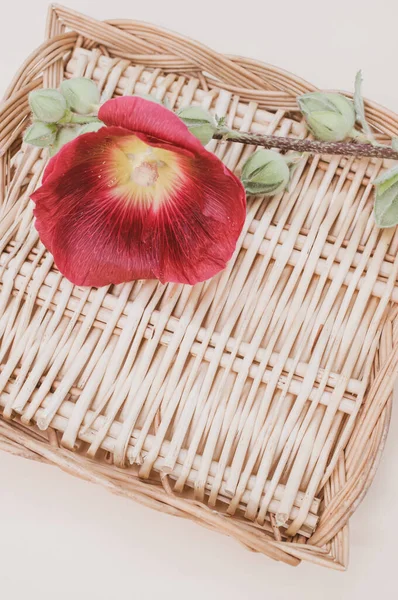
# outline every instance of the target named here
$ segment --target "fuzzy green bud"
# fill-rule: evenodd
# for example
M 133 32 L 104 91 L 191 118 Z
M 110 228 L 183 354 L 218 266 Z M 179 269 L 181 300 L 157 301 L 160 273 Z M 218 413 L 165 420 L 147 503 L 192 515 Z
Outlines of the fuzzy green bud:
M 88 114 L 93 112 L 100 101 L 100 93 L 96 85 L 91 79 L 83 77 L 79 77 L 66 80 L 61 83 L 60 90 L 67 102 L 68 106 L 71 110 L 80 114 Z
M 51 146 L 54 142 L 56 138 L 57 133 L 57 129 L 56 125 L 42 122 L 39 121 L 34 123 L 29 127 L 24 136 L 24 141 L 28 144 L 38 147 L 46 147 Z
M 398 224 L 398 166 L 392 168 L 376 179 L 374 182 L 376 189 L 374 212 L 376 224 L 381 228 L 385 228 L 394 226 Z
M 299 107 L 305 118 L 308 126 L 310 130 L 317 139 L 330 142 L 341 141 L 350 136 L 356 121 L 356 116 L 353 102 L 342 95 L 337 93 L 330 93 L 315 92 L 301 95 L 297 100 Z
M 67 112 L 67 106 L 65 98 L 63 97 L 61 93 L 54 89 L 33 90 L 29 95 L 29 104 L 33 114 L 36 119 L 47 123 L 55 123 L 61 120 Z
M 288 185 L 290 178 L 290 170 L 288 165 L 284 156 L 274 151 L 270 150 L 260 149 L 253 153 L 245 163 L 242 170 L 242 182 L 248 194 L 274 195 L 284 190 Z
M 200 140 L 203 145 L 208 144 L 217 130 L 217 123 L 211 114 L 203 108 L 194 106 L 190 106 L 182 109 L 177 114 L 179 117 L 186 125 L 191 133 Z

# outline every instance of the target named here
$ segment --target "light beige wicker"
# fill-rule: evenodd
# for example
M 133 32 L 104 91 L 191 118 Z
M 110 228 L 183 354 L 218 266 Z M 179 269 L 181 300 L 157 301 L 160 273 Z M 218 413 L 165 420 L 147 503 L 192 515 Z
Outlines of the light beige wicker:
M 193 287 L 140 281 L 99 289 L 76 288 L 60 275 L 33 228 L 31 194 L 39 184 L 47 156 L 44 151 L 20 146 L 28 115 L 27 93 L 38 87 L 57 87 L 64 77 L 86 75 L 98 82 L 103 98 L 135 92 L 155 94 L 175 107 L 195 103 L 210 109 L 236 129 L 302 137 L 307 134 L 296 107 L 295 96 L 315 88 L 291 74 L 247 58 L 219 55 L 200 44 L 148 24 L 131 21 L 97 22 L 58 5 L 50 8 L 46 41 L 26 60 L 12 82 L 0 108 L 1 289 L 0 300 L 1 361 L 0 382 L 0 448 L 25 457 L 50 462 L 71 473 L 157 509 L 187 518 L 235 538 L 250 549 L 296 566 L 302 559 L 341 570 L 348 564 L 348 521 L 372 481 L 388 428 L 393 384 L 397 365 L 398 231 L 376 229 L 372 214 L 372 179 L 384 166 L 381 160 L 311 157 L 296 171 L 290 192 L 267 201 L 262 197 L 250 197 L 246 223 L 234 257 L 225 272 L 208 282 Z M 383 140 L 398 134 L 398 116 L 367 101 L 368 118 Z M 236 172 L 253 148 L 213 140 L 210 147 Z

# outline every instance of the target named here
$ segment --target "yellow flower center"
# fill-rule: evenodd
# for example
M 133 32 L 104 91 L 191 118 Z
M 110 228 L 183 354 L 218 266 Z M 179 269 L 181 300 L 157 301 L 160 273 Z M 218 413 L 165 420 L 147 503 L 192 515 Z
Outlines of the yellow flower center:
M 183 180 L 182 157 L 177 153 L 161 148 L 150 146 L 137 137 L 133 135 L 118 139 L 112 150 L 108 171 L 108 177 L 119 196 L 126 201 L 145 205 L 157 209 L 161 204 L 170 199 L 171 195 Z

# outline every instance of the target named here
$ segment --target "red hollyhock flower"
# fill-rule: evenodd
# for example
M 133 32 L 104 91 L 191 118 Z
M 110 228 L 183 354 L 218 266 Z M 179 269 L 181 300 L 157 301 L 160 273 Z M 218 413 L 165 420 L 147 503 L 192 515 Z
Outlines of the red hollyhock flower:
M 42 185 L 34 194 L 36 226 L 43 244 L 52 252 L 57 267 L 70 281 L 78 285 L 99 286 L 146 278 L 156 278 L 163 282 L 195 283 L 210 278 L 225 267 L 233 252 L 244 222 L 246 211 L 245 192 L 240 181 L 216 156 L 208 152 L 174 113 L 159 104 L 137 97 L 121 97 L 107 102 L 100 108 L 99 117 L 107 126 L 97 132 L 84 134 L 65 145 L 50 161 L 44 173 Z

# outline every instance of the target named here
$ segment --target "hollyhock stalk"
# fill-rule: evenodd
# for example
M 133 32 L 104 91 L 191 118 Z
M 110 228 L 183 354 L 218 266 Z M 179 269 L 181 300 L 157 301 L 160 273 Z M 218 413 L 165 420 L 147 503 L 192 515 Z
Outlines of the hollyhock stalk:
M 50 147 L 53 155 L 44 173 L 42 185 L 34 194 L 36 225 L 43 243 L 52 253 L 59 270 L 74 284 L 101 286 L 137 279 L 156 278 L 161 281 L 193 284 L 208 279 L 223 269 L 233 253 L 245 219 L 246 199 L 242 183 L 218 158 L 202 146 L 211 138 L 303 153 L 332 154 L 398 159 L 398 150 L 374 143 L 343 142 L 311 113 L 315 123 L 327 130 L 326 141 L 304 140 L 231 131 L 197 107 L 185 109 L 178 116 L 160 104 L 137 96 L 116 98 L 100 106 L 96 117 L 98 93 L 90 80 L 75 81 L 67 82 L 68 104 L 57 90 L 43 90 L 30 99 L 32 111 L 45 121 L 34 121 L 25 138 L 28 143 Z M 262 150 L 251 157 L 253 163 L 245 164 L 242 175 L 247 193 L 273 194 L 284 189 L 289 179 L 289 161 L 294 155 L 284 155 Z M 384 209 L 380 223 L 396 222 L 394 201 Z M 89 92 L 85 104 L 75 92 L 77 82 Z M 383 190 L 389 182 L 382 184 L 378 191 L 379 205 L 383 200 Z M 54 115 L 60 117 L 56 123 L 50 123 Z M 79 110 L 87 112 L 89 107 L 91 114 L 79 114 Z

